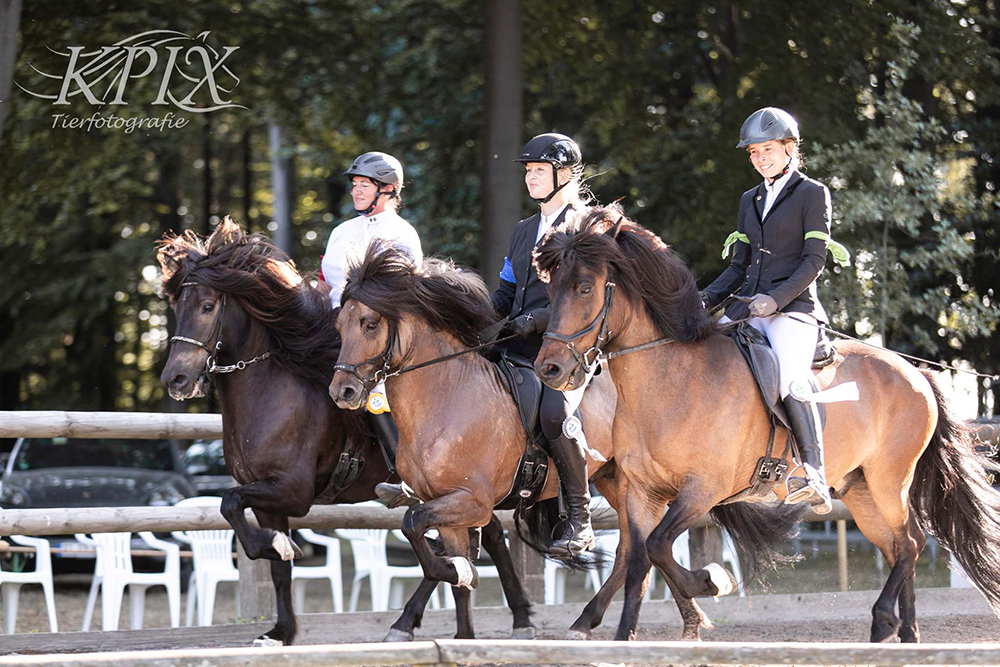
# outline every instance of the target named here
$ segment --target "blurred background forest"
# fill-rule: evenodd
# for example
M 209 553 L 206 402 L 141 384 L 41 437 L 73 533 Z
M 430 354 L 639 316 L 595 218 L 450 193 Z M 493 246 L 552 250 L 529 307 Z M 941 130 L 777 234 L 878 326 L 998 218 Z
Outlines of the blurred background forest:
M 244 107 L 199 114 L 153 106 L 158 76 L 130 82 L 128 106 L 92 107 L 81 94 L 57 111 L 77 115 L 155 116 L 168 109 L 189 124 L 161 131 L 52 128 L 55 106 L 12 86 L 0 109 L 0 410 L 38 408 L 88 410 L 205 410 L 205 400 L 181 406 L 166 398 L 159 383 L 172 321 L 155 289 L 154 242 L 167 230 L 208 232 L 227 214 L 254 231 L 275 233 L 302 270 L 316 270 L 331 228 L 354 215 L 342 172 L 360 151 L 383 150 L 400 157 L 406 169 L 403 215 L 418 228 L 426 253 L 451 257 L 495 279 L 512 225 L 531 212 L 519 167 L 510 162 L 526 139 L 547 130 L 571 134 L 582 145 L 591 190 L 604 203 L 620 198 L 628 213 L 680 251 L 704 286 L 723 269 L 722 242 L 734 228 L 737 197 L 759 180 L 735 144 L 743 118 L 761 106 L 783 106 L 801 122 L 809 175 L 831 186 L 835 215 L 834 237 L 852 250 L 853 266 L 840 271 L 830 262 L 819 291 L 838 329 L 854 334 L 878 335 L 895 350 L 1000 373 L 997 294 L 1000 278 L 997 184 L 1000 180 L 1000 12 L 997 0 L 859 0 L 787 2 L 768 0 L 674 0 L 663 2 L 405 0 L 77 1 L 72 2 L 0 0 L 0 65 L 24 88 L 44 88 L 42 72 L 66 69 L 55 53 L 75 44 L 97 49 L 146 30 L 167 29 L 200 36 L 216 47 L 239 46 L 225 63 L 240 78 L 231 99 Z M 992 414 L 1000 404 L 1000 385 L 978 381 L 979 414 Z

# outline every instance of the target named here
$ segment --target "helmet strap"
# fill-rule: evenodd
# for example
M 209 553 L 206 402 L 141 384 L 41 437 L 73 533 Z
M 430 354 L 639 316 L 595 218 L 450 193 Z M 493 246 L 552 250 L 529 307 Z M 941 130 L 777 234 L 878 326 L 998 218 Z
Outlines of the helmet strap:
M 552 167 L 553 191 L 543 198 L 532 198 L 541 205 L 547 203 L 553 199 L 555 195 L 567 185 L 569 181 L 560 185 L 558 182 L 558 170 L 555 164 L 550 163 Z
M 355 211 L 361 215 L 366 217 L 370 216 L 377 206 L 379 202 L 380 197 L 384 195 L 392 196 L 395 192 L 395 187 L 387 193 L 380 190 L 383 184 L 373 179 L 369 178 L 370 181 L 376 186 L 377 190 L 375 195 L 371 203 L 367 208 L 363 210 L 355 208 Z

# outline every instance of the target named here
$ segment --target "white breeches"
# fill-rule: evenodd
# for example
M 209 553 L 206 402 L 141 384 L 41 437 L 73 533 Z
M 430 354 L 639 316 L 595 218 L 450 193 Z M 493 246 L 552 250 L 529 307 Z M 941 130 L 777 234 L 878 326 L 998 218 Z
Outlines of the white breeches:
M 778 360 L 780 396 L 783 400 L 789 393 L 789 386 L 796 380 L 807 381 L 810 375 L 818 338 L 817 321 L 815 317 L 800 313 L 789 313 L 785 315 L 774 315 L 764 318 L 752 318 L 747 323 L 765 334 Z M 719 323 L 725 323 L 731 321 L 724 315 Z

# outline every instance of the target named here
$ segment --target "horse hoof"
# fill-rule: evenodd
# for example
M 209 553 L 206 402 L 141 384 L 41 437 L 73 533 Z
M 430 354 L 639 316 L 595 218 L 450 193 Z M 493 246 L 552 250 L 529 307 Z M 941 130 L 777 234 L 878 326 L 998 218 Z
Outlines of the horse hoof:
M 471 561 L 461 556 L 456 556 L 444 559 L 455 568 L 458 580 L 454 586 L 460 588 L 464 588 L 471 591 L 474 588 L 478 578 L 474 567 Z
M 573 641 L 585 641 L 590 640 L 591 636 L 592 635 L 588 632 L 570 629 L 567 633 L 565 639 Z
M 288 561 L 297 558 L 301 558 L 303 554 L 300 548 L 284 533 L 275 532 L 272 542 L 272 546 L 279 556 L 282 561 Z
M 511 639 L 518 640 L 533 640 L 536 636 L 536 629 L 532 626 L 526 626 L 528 627 L 514 628 L 511 634 Z
M 709 563 L 704 569 L 708 574 L 710 583 L 717 589 L 716 597 L 728 595 L 736 589 L 736 581 L 732 574 L 722 566 L 716 563 Z
M 383 640 L 385 642 L 408 642 L 413 641 L 414 637 L 413 632 L 407 632 L 393 628 L 392 627 Z
M 284 642 L 280 640 L 274 639 L 266 635 L 262 635 L 253 641 L 252 646 L 255 647 L 280 647 L 284 646 Z

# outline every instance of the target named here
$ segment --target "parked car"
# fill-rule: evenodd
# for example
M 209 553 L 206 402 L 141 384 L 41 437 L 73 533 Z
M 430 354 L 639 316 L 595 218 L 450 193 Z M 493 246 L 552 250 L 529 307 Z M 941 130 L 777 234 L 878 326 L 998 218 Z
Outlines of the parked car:
M 230 474 L 225 462 L 223 452 L 223 440 L 197 440 L 188 447 L 183 457 L 183 468 L 200 495 L 216 495 L 221 496 L 226 489 L 236 485 L 236 481 Z
M 178 448 L 170 441 L 77 439 L 71 438 L 20 438 L 15 444 L 0 482 L 0 507 L 16 509 L 66 507 L 167 506 L 198 493 L 184 473 Z

